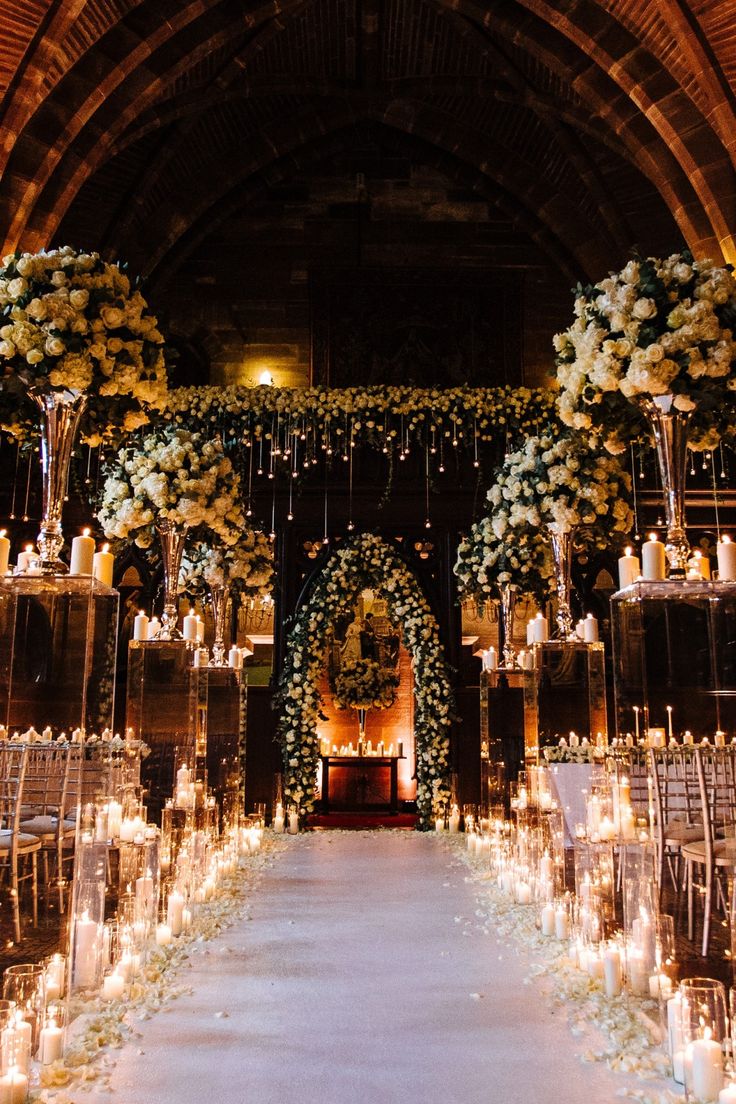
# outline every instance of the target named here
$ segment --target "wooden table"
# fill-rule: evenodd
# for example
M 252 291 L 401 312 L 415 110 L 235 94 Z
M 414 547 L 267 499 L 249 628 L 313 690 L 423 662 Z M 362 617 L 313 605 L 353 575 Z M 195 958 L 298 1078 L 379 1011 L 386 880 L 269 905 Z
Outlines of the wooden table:
M 390 769 L 390 794 L 388 811 L 393 814 L 398 813 L 398 760 L 406 756 L 380 756 L 376 755 L 364 756 L 348 756 L 330 755 L 321 757 L 322 767 L 322 811 L 328 814 L 330 802 L 329 788 L 331 767 L 344 767 L 352 769 L 359 769 L 374 770 L 381 767 Z

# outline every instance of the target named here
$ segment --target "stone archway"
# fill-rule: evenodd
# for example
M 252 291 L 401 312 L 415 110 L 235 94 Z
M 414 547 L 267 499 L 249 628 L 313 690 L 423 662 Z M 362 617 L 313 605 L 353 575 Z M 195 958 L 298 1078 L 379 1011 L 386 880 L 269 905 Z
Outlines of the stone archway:
M 352 608 L 365 588 L 379 589 L 386 600 L 390 618 L 402 627 L 404 645 L 413 659 L 415 704 L 414 727 L 419 827 L 429 829 L 434 805 L 447 799 L 447 779 L 452 701 L 452 693 L 437 623 L 416 578 L 399 554 L 379 536 L 361 533 L 332 554 L 315 580 L 297 613 L 287 643 L 287 658 L 275 704 L 280 711 L 279 734 L 282 746 L 285 777 L 284 797 L 306 813 L 313 812 L 320 750 L 317 723 L 320 718 L 321 697 L 318 686 L 324 664 L 328 628 L 337 616 Z

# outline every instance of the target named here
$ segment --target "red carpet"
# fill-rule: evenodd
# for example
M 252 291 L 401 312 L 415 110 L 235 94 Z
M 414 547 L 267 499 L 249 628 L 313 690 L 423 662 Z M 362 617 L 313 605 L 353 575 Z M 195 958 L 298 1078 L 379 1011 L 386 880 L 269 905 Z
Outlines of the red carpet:
M 309 827 L 320 829 L 356 829 L 393 828 L 414 829 L 416 825 L 416 814 L 358 813 L 335 813 L 326 815 L 316 814 L 309 818 Z

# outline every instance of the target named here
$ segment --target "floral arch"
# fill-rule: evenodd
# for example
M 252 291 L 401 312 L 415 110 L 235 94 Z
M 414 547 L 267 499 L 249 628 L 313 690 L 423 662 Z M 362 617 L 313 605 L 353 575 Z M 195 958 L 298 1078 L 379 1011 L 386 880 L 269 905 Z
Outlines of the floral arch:
M 318 687 L 324 664 L 328 629 L 338 615 L 354 605 L 365 588 L 379 589 L 386 600 L 391 618 L 403 627 L 403 641 L 413 660 L 415 684 L 415 727 L 418 827 L 429 829 L 434 804 L 446 801 L 452 692 L 435 618 L 412 571 L 394 549 L 376 535 L 361 534 L 333 553 L 312 586 L 307 599 L 296 614 L 287 644 L 287 661 L 280 682 L 276 704 L 280 711 L 279 733 L 284 759 L 286 800 L 299 806 L 304 814 L 313 811 L 320 749 L 317 727 L 321 714 L 321 698 Z

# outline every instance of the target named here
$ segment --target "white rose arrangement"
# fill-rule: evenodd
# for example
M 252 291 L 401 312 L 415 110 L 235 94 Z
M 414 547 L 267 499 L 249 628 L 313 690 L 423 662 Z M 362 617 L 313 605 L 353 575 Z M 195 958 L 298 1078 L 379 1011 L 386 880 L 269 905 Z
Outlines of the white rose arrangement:
M 246 527 L 241 501 L 239 478 L 224 450 L 220 437 L 208 439 L 201 433 L 194 433 L 164 423 L 148 433 L 139 433 L 128 446 L 119 450 L 114 460 L 107 465 L 97 517 L 108 539 L 115 541 L 133 540 L 139 548 L 150 548 L 154 541 L 156 523 L 166 519 L 183 528 L 205 530 L 214 535 L 225 549 L 237 546 Z
M 148 411 L 163 409 L 167 394 L 163 338 L 139 288 L 121 266 L 103 261 L 97 253 L 78 252 L 68 246 L 46 252 L 5 255 L 0 268 L 0 310 L 4 320 L 0 328 L 0 427 L 12 436 L 24 438 L 35 421 L 35 413 L 25 394 L 29 387 L 85 392 L 89 399 L 82 423 L 82 439 L 94 445 L 119 433 L 127 433 L 148 422 Z
M 264 595 L 270 593 L 274 568 L 272 543 L 263 532 L 244 527 L 237 544 L 229 547 L 204 539 L 193 542 L 186 548 L 182 560 L 180 576 L 180 588 L 194 596 L 202 593 L 204 587 L 228 587 L 233 594 Z
M 488 495 L 491 510 L 490 521 L 497 540 L 515 539 L 516 531 L 546 529 L 557 536 L 576 531 L 576 538 L 601 548 L 609 547 L 613 534 L 629 533 L 633 525 L 633 513 L 630 502 L 631 480 L 615 457 L 591 449 L 581 434 L 531 436 L 521 448 L 507 456 Z
M 481 603 L 498 596 L 498 589 L 510 585 L 522 594 L 533 596 L 540 604 L 548 598 L 553 569 L 549 545 L 540 529 L 522 525 L 513 527 L 505 523 L 504 516 L 500 514 L 485 517 L 473 525 L 469 535 L 461 541 L 453 571 L 458 579 L 458 593 L 461 600 L 472 599 Z
M 732 423 L 736 409 L 736 374 L 732 368 L 736 355 L 736 283 L 730 266 L 718 267 L 708 260 L 695 261 L 688 251 L 665 258 L 636 259 L 594 286 L 577 288 L 574 324 L 554 338 L 560 393 L 558 399 L 558 412 L 565 425 L 599 435 L 610 452 L 622 452 L 628 438 L 646 435 L 647 424 L 636 404 L 671 393 L 675 410 L 692 413 L 690 436 L 691 447 L 710 448 Z
M 377 536 L 363 533 L 335 552 L 314 581 L 306 603 L 299 609 L 289 633 L 286 661 L 274 705 L 279 712 L 279 735 L 282 746 L 285 773 L 284 798 L 307 814 L 314 809 L 317 770 L 320 754 L 317 720 L 326 720 L 318 687 L 325 665 L 329 629 L 342 614 L 353 609 L 361 592 L 367 587 L 379 589 L 387 602 L 389 619 L 401 626 L 404 644 L 412 656 L 414 677 L 414 726 L 419 827 L 426 830 L 433 827 L 432 816 L 435 800 L 440 805 L 450 799 L 447 781 L 449 766 L 449 728 L 452 720 L 453 696 L 436 620 L 410 569 L 392 548 Z
M 353 709 L 388 709 L 394 704 L 400 680 L 398 674 L 392 668 L 383 666 L 374 660 L 366 658 L 360 658 L 351 663 L 344 663 L 335 678 L 333 692 L 333 702 L 338 710 Z

